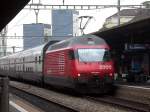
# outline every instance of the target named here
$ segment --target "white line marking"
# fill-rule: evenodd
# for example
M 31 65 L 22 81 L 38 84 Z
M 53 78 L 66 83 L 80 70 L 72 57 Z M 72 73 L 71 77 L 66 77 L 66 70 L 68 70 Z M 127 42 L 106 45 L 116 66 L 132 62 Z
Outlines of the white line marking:
M 23 108 L 12 101 L 9 101 L 10 106 L 11 105 L 21 112 L 29 112 L 27 110 L 23 109 Z
M 119 85 L 121 88 L 121 86 L 133 88 L 140 89 L 150 90 L 150 88 L 143 87 L 139 86 L 133 86 L 123 85 Z

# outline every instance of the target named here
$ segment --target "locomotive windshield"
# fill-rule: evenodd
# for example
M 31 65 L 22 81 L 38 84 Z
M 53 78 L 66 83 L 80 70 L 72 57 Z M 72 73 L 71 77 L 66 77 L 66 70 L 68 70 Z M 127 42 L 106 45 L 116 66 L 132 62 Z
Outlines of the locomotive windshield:
M 78 57 L 80 62 L 96 62 L 109 61 L 110 59 L 110 55 L 109 50 L 105 49 L 78 49 Z

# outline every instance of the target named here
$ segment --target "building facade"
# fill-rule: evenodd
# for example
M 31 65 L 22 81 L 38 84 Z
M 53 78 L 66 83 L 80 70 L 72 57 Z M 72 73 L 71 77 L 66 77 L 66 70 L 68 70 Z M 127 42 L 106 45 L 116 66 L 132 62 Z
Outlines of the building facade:
M 24 51 L 26 49 L 32 48 L 36 46 L 40 45 L 47 42 L 51 39 L 51 25 L 47 24 L 38 23 L 34 24 L 24 24 L 23 27 L 23 37 L 24 35 L 23 40 Z
M 52 35 L 54 40 L 62 40 L 68 38 L 66 37 L 78 36 L 79 31 L 78 24 L 78 18 L 79 12 L 74 10 L 52 10 Z
M 148 9 L 145 7 L 141 8 L 135 9 L 124 9 L 120 11 L 120 24 L 123 24 L 128 22 L 132 22 L 144 19 L 145 18 L 146 18 L 150 17 L 150 9 Z M 106 18 L 105 22 L 103 26 L 103 28 L 110 28 L 118 25 L 118 13 L 116 13 L 111 16 L 107 18 Z
M 123 24 L 130 21 L 137 15 L 138 11 L 137 9 L 123 9 L 125 10 L 121 10 L 120 13 L 120 24 Z M 118 13 L 116 13 L 111 16 L 107 18 L 106 18 L 105 22 L 103 26 L 105 28 L 110 28 L 118 25 Z
M 7 36 L 6 38 L 7 34 L 8 27 L 6 26 L 0 33 L 0 57 L 7 55 Z

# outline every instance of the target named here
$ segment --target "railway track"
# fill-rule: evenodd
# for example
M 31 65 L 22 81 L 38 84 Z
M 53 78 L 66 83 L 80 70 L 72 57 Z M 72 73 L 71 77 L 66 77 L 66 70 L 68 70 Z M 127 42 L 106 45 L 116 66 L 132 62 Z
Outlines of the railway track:
M 87 96 L 87 99 L 95 101 L 101 102 L 115 106 L 124 108 L 129 109 L 133 111 L 142 112 L 150 112 L 150 105 L 136 102 L 132 101 L 130 101 L 118 98 L 111 96 L 106 96 L 106 95 L 102 97 L 95 97 Z
M 119 98 L 111 97 L 113 96 L 95 97 L 88 96 L 82 97 L 72 96 L 60 93 L 55 92 L 48 90 L 32 86 L 33 85 L 24 84 L 16 82 L 10 82 L 10 85 L 12 89 L 11 92 L 16 95 L 21 97 L 27 100 L 31 100 L 30 102 L 36 105 L 45 111 L 48 112 L 50 111 L 49 109 L 51 108 L 52 110 L 51 111 L 55 112 L 93 112 L 125 112 L 134 111 L 145 112 L 149 112 L 149 105 L 135 102 L 126 100 L 123 100 Z
M 22 98 L 36 106 L 43 110 L 45 112 L 51 112 L 49 111 L 56 112 L 80 112 L 76 110 L 62 104 L 54 102 L 55 101 L 51 101 L 47 99 L 42 97 L 42 96 L 39 95 L 39 97 L 36 93 L 36 95 L 32 93 L 28 92 L 18 88 L 12 87 L 11 88 L 11 93 L 16 95 Z

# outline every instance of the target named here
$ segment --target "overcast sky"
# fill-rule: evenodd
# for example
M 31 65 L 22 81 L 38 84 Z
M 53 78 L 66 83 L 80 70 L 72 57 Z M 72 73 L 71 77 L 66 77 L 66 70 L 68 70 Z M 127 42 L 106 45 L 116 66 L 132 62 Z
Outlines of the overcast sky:
M 85 31 L 87 33 L 94 32 L 100 29 L 102 26 L 106 18 L 117 12 L 117 9 L 115 8 L 108 8 L 104 9 L 100 9 L 87 11 L 80 11 L 79 14 L 81 16 L 85 15 L 89 16 L 93 16 L 94 17 L 88 25 Z M 16 35 L 22 36 L 23 34 L 23 28 L 22 24 L 36 23 L 35 22 L 35 14 L 33 10 L 23 10 L 9 23 L 8 28 L 8 34 L 9 36 L 13 36 L 16 32 Z M 118 0 L 64 0 L 65 2 L 66 5 L 99 5 L 116 5 Z M 41 10 L 39 13 L 39 23 L 42 23 L 51 24 L 51 11 L 45 10 Z M 137 5 L 147 0 L 121 0 L 121 5 Z M 63 1 L 63 0 L 41 0 L 41 3 L 44 4 L 61 5 Z M 9 39 L 8 42 L 8 46 L 22 46 L 23 43 L 22 40 L 15 40 Z M 33 0 L 34 2 L 38 2 L 40 0 Z

